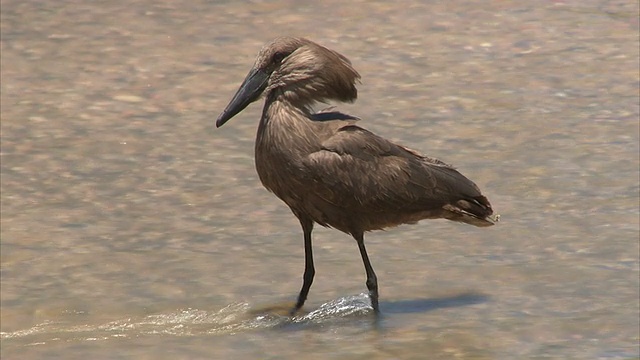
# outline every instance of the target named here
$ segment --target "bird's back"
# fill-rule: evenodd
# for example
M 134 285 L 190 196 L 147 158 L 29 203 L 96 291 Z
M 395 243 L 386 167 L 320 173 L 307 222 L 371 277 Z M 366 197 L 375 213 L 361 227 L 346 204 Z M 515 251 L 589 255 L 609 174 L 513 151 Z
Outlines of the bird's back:
M 275 191 L 294 211 L 303 213 L 321 225 L 334 227 L 346 232 L 369 231 L 414 222 L 428 218 L 446 218 L 482 226 L 492 225 L 486 219 L 492 212 L 490 205 L 476 185 L 452 167 L 439 160 L 423 156 L 414 151 L 393 143 L 353 124 L 352 117 L 341 120 L 309 118 L 296 120 L 310 122 L 318 142 L 306 153 L 299 155 L 294 173 L 287 174 L 288 178 L 280 180 L 287 183 L 287 188 Z

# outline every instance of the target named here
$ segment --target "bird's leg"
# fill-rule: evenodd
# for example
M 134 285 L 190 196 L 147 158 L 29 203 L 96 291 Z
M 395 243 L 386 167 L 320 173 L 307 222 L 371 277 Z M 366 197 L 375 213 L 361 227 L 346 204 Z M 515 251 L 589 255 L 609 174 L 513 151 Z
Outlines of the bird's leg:
M 305 303 L 309 290 L 312 284 L 315 273 L 313 258 L 311 233 L 313 229 L 313 223 L 311 220 L 301 217 L 300 222 L 302 226 L 304 234 L 305 260 L 305 268 L 303 276 L 303 284 L 299 294 L 298 299 L 294 308 L 291 312 L 292 315 L 296 313 Z
M 378 290 L 377 277 L 372 267 L 368 257 L 364 243 L 364 238 L 363 233 L 357 233 L 353 235 L 358 244 L 360 252 L 365 268 L 367 277 L 366 284 L 369 291 L 369 295 L 371 302 L 372 307 L 375 313 L 379 313 L 378 296 L 379 298 Z

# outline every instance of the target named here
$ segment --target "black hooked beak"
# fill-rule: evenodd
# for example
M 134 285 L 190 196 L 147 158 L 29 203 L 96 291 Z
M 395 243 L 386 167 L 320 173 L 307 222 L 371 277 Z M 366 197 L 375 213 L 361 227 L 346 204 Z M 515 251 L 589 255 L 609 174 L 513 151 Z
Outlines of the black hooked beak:
M 258 69 L 252 69 L 248 74 L 238 90 L 224 110 L 219 116 L 216 122 L 216 127 L 220 127 L 226 122 L 245 108 L 251 103 L 258 99 L 266 87 L 269 74 L 262 70 Z

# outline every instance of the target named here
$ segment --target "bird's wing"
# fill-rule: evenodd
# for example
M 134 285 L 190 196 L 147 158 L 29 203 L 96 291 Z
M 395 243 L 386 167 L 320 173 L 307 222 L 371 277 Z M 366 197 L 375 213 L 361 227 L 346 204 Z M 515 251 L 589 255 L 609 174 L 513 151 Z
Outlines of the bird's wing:
M 310 190 L 332 204 L 343 208 L 361 209 L 365 208 L 371 211 L 418 211 L 438 208 L 461 199 L 481 196 L 477 186 L 450 166 L 438 160 L 425 157 L 414 151 L 395 144 L 353 124 L 341 128 L 322 143 L 322 149 L 307 156 L 303 162 L 309 182 Z

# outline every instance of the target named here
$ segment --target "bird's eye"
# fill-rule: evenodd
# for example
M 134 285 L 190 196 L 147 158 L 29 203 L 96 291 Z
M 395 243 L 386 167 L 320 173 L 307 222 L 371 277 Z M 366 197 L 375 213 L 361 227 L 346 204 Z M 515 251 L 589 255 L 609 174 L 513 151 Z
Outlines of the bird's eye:
M 286 54 L 282 52 L 276 52 L 273 56 L 273 62 L 276 63 L 280 63 L 286 56 Z

